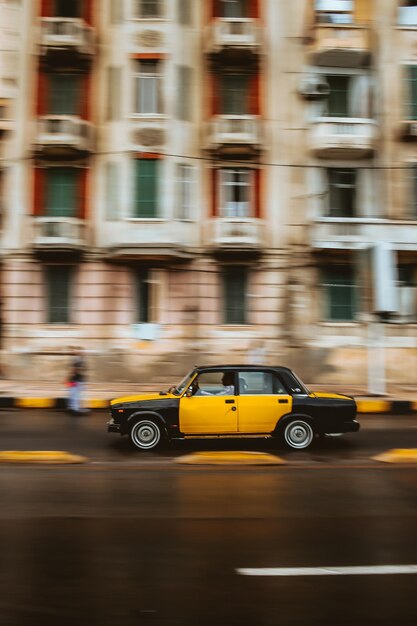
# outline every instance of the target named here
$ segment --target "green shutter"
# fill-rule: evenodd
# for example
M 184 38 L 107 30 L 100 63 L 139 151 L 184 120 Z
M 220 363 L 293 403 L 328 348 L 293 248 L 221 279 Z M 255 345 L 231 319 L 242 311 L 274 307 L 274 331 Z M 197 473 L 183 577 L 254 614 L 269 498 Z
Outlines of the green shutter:
M 46 215 L 52 217 L 76 217 L 78 213 L 77 198 L 77 181 L 79 174 L 78 170 L 71 168 L 52 168 L 47 171 L 46 186 Z
M 326 319 L 329 321 L 353 321 L 357 313 L 357 288 L 353 268 L 349 267 L 346 267 L 333 270 L 324 270 L 323 285 L 325 295 L 326 311 Z
M 227 324 L 247 324 L 246 319 L 247 315 L 246 310 L 247 273 L 244 267 L 234 267 L 232 268 L 226 268 L 224 272 L 223 278 L 224 298 L 223 296 L 224 308 L 224 322 Z
M 328 116 L 333 117 L 349 117 L 348 95 L 350 78 L 349 76 L 338 76 L 334 75 L 332 76 L 327 76 L 327 81 L 329 85 L 330 91 L 328 98 Z
M 69 266 L 63 266 L 58 265 L 54 266 L 47 266 L 46 270 L 47 290 L 47 307 L 48 323 L 60 323 L 62 324 L 69 323 L 69 301 L 70 285 L 72 268 Z
M 150 295 L 149 270 L 141 270 L 136 273 L 136 317 L 138 323 L 148 323 L 150 320 Z
M 407 118 L 413 120 L 417 120 L 417 66 L 407 66 L 406 79 L 407 87 L 406 91 L 408 99 L 407 106 Z
M 80 89 L 80 76 L 76 74 L 56 74 L 50 73 L 50 85 L 49 96 L 50 100 L 48 113 L 55 115 L 80 115 L 81 94 Z
M 158 181 L 157 177 L 158 171 L 158 159 L 137 159 L 135 164 L 136 170 L 135 210 L 135 217 L 142 218 L 156 218 L 158 213 Z

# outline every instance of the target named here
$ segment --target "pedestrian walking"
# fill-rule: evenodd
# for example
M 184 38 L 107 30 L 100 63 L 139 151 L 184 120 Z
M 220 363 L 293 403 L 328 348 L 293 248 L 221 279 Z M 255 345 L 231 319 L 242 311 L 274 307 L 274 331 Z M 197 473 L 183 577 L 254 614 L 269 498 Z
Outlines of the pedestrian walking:
M 82 398 L 85 390 L 86 374 L 86 364 L 85 359 L 81 350 L 77 348 L 71 362 L 70 372 L 67 384 L 69 389 L 68 398 L 68 409 L 74 414 L 83 414 L 88 412 L 88 409 L 82 407 Z

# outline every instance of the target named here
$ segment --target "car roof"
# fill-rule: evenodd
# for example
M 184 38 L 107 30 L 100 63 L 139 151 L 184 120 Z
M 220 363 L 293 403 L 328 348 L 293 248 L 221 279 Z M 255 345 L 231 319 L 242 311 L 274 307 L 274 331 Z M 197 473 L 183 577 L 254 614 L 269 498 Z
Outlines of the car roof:
M 290 372 L 293 371 L 289 368 L 284 366 L 257 365 L 251 364 L 229 364 L 225 365 L 221 363 L 220 365 L 200 366 L 196 366 L 195 369 L 196 371 L 209 370 L 222 370 L 224 371 L 237 369 L 250 371 L 253 370 L 265 370 L 286 371 Z

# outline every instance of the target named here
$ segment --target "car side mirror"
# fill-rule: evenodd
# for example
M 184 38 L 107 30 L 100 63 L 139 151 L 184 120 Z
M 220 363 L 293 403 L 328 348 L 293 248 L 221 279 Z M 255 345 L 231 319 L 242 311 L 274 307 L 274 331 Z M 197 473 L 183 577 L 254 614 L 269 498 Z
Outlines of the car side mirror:
M 189 387 L 186 391 L 185 396 L 188 397 L 192 397 L 193 395 L 193 391 L 191 387 Z

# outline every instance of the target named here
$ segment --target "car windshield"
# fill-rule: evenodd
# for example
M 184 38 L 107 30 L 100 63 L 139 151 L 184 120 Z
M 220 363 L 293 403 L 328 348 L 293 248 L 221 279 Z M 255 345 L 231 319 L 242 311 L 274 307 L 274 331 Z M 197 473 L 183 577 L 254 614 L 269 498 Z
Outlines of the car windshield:
M 191 381 L 195 374 L 195 370 L 193 370 L 193 371 L 187 374 L 179 384 L 171 392 L 175 395 L 181 395 L 191 382 Z

